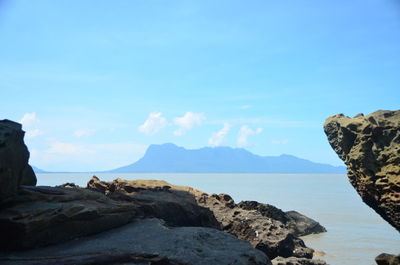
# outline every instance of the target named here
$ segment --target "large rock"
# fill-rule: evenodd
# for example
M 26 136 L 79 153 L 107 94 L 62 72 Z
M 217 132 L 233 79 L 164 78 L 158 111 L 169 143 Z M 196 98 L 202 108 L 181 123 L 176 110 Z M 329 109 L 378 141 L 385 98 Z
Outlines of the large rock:
M 352 118 L 339 114 L 328 118 L 324 125 L 324 130 L 332 147 L 347 166 L 349 180 L 361 197 L 364 202 L 371 207 L 384 219 L 400 232 L 400 110 L 396 111 L 384 111 L 380 110 L 366 116 L 360 114 Z
M 28 163 L 29 157 L 29 152 L 23 140 L 25 132 L 22 129 L 21 124 L 8 120 L 0 120 L 0 201 L 6 198 L 16 195 L 20 185 L 36 185 L 36 177 L 31 167 Z
M 168 227 L 160 219 L 143 219 L 115 229 L 96 235 L 54 246 L 20 253 L 3 253 L 0 257 L 0 263 L 4 265 L 57 264 L 145 264 L 172 265 L 176 264 L 197 265 L 270 265 L 271 263 L 265 254 L 251 247 L 248 242 L 242 241 L 227 233 L 212 228 L 194 227 Z M 163 259 L 163 262 L 148 262 L 142 257 Z M 69 259 L 76 259 L 69 263 L 65 263 Z M 103 259 L 107 262 L 100 263 Z
M 379 255 L 375 258 L 377 265 L 400 265 L 400 255 L 395 256 L 395 255 L 384 253 L 383 253 Z
M 191 220 L 199 220 L 196 226 L 212 226 L 234 235 L 240 239 L 248 241 L 251 245 L 267 254 L 270 259 L 280 256 L 287 257 L 294 256 L 298 257 L 311 258 L 314 250 L 306 247 L 303 241 L 296 236 L 300 235 L 327 231 L 316 222 L 300 214 L 288 214 L 273 206 L 256 202 L 243 202 L 236 204 L 228 194 L 208 194 L 190 187 L 172 185 L 164 181 L 148 180 L 138 180 L 130 181 L 117 179 L 112 182 L 103 182 L 94 176 L 88 183 L 87 188 L 99 191 L 116 200 L 140 202 L 148 215 L 163 219 L 170 225 L 186 225 Z M 179 203 L 184 211 L 163 211 L 162 209 L 171 204 Z M 206 216 L 199 218 L 199 213 L 210 209 L 217 222 L 213 223 L 214 219 Z M 183 224 L 174 219 L 187 220 Z M 149 208 L 148 204 L 155 204 Z
M 13 200 L 4 201 L 0 206 L 0 250 L 20 250 L 49 245 L 77 238 L 78 237 L 97 233 L 126 224 L 131 221 L 138 215 L 135 204 L 124 202 L 117 202 L 100 193 L 82 189 L 72 188 L 59 188 L 40 186 L 34 187 L 22 186 L 21 194 Z

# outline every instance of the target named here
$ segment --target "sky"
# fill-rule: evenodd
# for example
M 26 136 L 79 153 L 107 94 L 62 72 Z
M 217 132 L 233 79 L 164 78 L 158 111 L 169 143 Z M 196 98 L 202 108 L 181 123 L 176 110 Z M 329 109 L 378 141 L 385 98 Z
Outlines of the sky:
M 344 165 L 329 145 L 322 127 L 326 118 L 337 113 L 353 116 L 359 113 L 367 114 L 380 109 L 396 110 L 400 108 L 400 2 L 396 0 L 294 0 L 214 1 L 167 0 L 64 1 L 42 0 L 0 0 L 0 119 L 10 119 L 22 123 L 26 132 L 25 141 L 30 151 L 30 164 L 49 171 L 87 171 L 106 170 L 129 164 L 139 159 L 150 144 L 174 143 L 189 149 L 220 146 L 244 148 L 258 155 L 271 155 L 290 154 L 317 162 L 339 165 Z

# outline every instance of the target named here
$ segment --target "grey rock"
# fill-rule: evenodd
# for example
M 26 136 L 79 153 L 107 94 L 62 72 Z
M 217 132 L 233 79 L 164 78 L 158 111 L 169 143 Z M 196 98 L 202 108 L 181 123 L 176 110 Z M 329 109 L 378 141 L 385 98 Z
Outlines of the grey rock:
M 17 193 L 20 185 L 36 185 L 36 177 L 31 167 L 28 163 L 29 157 L 29 153 L 23 139 L 25 133 L 22 129 L 21 124 L 8 120 L 0 120 L 0 201 L 9 197 L 15 196 Z
M 288 258 L 278 257 L 273 260 L 272 259 L 272 264 L 275 265 L 326 265 L 328 264 L 324 261 L 317 259 L 310 259 L 302 258 L 290 257 Z
M 25 265 L 24 261 L 29 260 L 37 260 L 42 261 L 51 258 L 59 257 L 77 256 L 90 253 L 107 253 L 117 251 L 120 253 L 134 253 L 144 255 L 153 255 L 167 258 L 179 264 L 201 265 L 205 264 L 214 265 L 267 265 L 271 264 L 267 256 L 263 253 L 251 247 L 248 242 L 242 241 L 227 233 L 212 228 L 194 227 L 167 227 L 164 222 L 158 219 L 143 219 L 103 233 L 87 237 L 50 247 L 22 252 L 3 253 L 0 257 L 1 264 L 6 265 L 14 265 L 18 264 Z

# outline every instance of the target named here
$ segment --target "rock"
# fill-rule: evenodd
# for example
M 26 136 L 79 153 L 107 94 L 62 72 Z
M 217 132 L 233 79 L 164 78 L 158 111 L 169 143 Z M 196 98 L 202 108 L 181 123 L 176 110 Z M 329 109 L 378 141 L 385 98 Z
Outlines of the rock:
M 297 227 L 295 223 L 301 216 L 306 219 L 303 215 L 289 215 L 274 206 L 255 202 L 243 202 L 236 204 L 228 194 L 215 194 L 209 195 L 201 191 L 189 187 L 172 185 L 164 181 L 150 180 L 136 180 L 130 181 L 117 179 L 112 182 L 101 182 L 97 177 L 93 177 L 87 184 L 87 188 L 101 192 L 116 200 L 129 201 L 140 203 L 139 207 L 146 215 L 162 219 L 166 221 L 168 225 L 177 226 L 205 226 L 217 228 L 234 235 L 240 239 L 248 241 L 251 245 L 267 254 L 270 259 L 280 256 L 288 257 L 293 256 L 299 257 L 312 258 L 313 250 L 305 246 L 304 242 L 295 235 L 298 231 L 306 232 L 304 220 L 301 226 Z M 315 225 L 314 221 L 310 227 L 310 232 Z
M 301 214 L 296 211 L 287 211 L 285 213 L 289 220 L 289 222 L 287 222 L 288 227 L 289 227 L 294 235 L 299 236 L 303 236 L 311 234 L 316 234 L 326 232 L 328 231 L 321 224 L 316 221 L 306 216 Z
M 242 241 L 229 234 L 212 228 L 194 227 L 168 227 L 160 219 L 143 219 L 100 234 L 87 237 L 50 247 L 23 252 L 3 253 L 0 257 L 1 265 L 26 265 L 39 260 L 41 264 L 99 264 L 99 262 L 88 263 L 59 263 L 58 261 L 74 258 L 80 260 L 85 258 L 89 260 L 107 260 L 111 263 L 102 264 L 172 264 L 201 265 L 205 264 L 214 265 L 270 265 L 271 263 L 265 254 L 251 247 L 248 242 Z M 133 263 L 131 259 L 138 256 L 163 259 L 165 263 L 160 262 L 146 263 Z
M 21 186 L 22 190 L 21 194 L 13 199 L 0 204 L 0 250 L 15 250 L 28 249 L 57 243 L 83 236 L 98 233 L 116 227 L 123 225 L 131 221 L 138 213 L 134 204 L 125 202 L 118 202 L 108 198 L 102 194 L 85 189 L 71 188 L 58 188 L 42 186 L 34 187 Z
M 327 119 L 324 125 L 324 130 L 332 147 L 347 166 L 348 178 L 364 202 L 371 207 L 384 219 L 400 232 L 400 110 L 394 111 L 384 111 L 380 110 L 366 116 L 358 115 L 354 118 L 350 118 L 341 114 L 332 116 Z
M 274 259 L 273 258 L 272 263 L 274 265 L 327 265 L 327 263 L 325 261 L 312 259 L 300 258 L 292 257 L 288 258 L 278 257 Z
M 20 185 L 36 185 L 36 177 L 31 167 L 28 163 L 29 157 L 29 152 L 23 140 L 25 132 L 22 129 L 21 124 L 8 120 L 0 120 L 0 201 L 9 197 L 16 195 Z
M 395 255 L 384 253 L 383 253 L 379 255 L 375 258 L 377 265 L 400 265 L 400 255 L 395 256 Z
M 87 183 L 87 188 L 93 190 L 101 192 L 105 194 L 110 198 L 115 200 L 131 202 L 136 205 L 138 213 L 144 217 L 153 217 L 163 219 L 170 226 L 197 226 L 219 228 L 220 226 L 214 215 L 209 209 L 199 206 L 196 201 L 195 194 L 204 193 L 189 187 L 177 186 L 172 185 L 164 181 L 148 180 L 135 180 L 129 181 L 120 179 L 116 179 L 112 182 L 102 182 L 95 176 Z

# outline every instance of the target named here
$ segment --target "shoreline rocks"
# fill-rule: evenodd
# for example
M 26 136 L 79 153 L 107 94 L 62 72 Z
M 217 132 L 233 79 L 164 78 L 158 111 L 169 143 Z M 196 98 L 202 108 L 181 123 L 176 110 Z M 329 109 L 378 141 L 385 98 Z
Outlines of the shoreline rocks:
M 36 177 L 31 167 L 28 163 L 29 157 L 29 152 L 23 140 L 25 132 L 22 129 L 22 125 L 18 123 L 8 120 L 0 120 L 0 201 L 13 196 L 17 195 L 19 187 L 22 185 L 27 185 L 36 186 Z
M 324 130 L 332 147 L 347 166 L 348 177 L 350 182 L 366 204 L 372 208 L 385 220 L 400 232 L 400 110 L 396 111 L 386 111 L 380 110 L 365 116 L 360 114 L 352 118 L 340 114 L 329 117 L 324 124 Z

